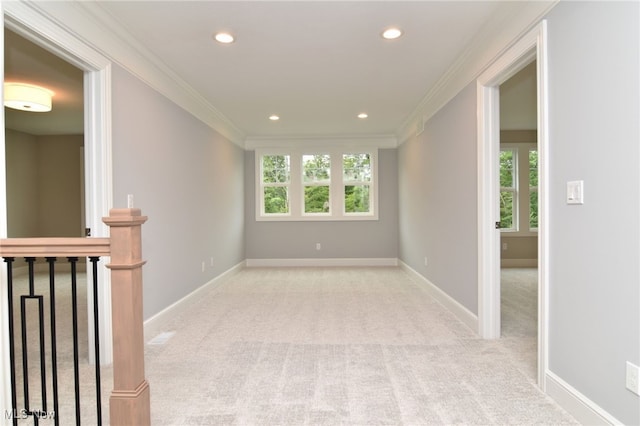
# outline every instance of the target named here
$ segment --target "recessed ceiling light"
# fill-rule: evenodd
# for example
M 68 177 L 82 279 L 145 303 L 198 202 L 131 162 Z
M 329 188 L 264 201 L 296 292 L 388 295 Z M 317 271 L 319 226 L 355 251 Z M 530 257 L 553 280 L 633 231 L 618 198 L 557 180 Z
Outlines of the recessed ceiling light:
M 357 117 L 361 119 L 364 119 L 368 117 L 368 114 L 363 112 L 363 113 L 358 114 L 358 116 Z
M 276 121 L 280 119 L 280 117 L 279 116 L 274 114 L 269 117 L 269 120 L 274 121 Z
M 399 38 L 403 33 L 400 29 L 393 27 L 387 29 L 383 31 L 382 36 L 383 38 L 388 39 L 390 40 Z
M 234 38 L 231 34 L 224 32 L 218 32 L 220 33 L 216 33 L 214 37 L 216 41 L 220 43 L 227 44 L 234 42 Z

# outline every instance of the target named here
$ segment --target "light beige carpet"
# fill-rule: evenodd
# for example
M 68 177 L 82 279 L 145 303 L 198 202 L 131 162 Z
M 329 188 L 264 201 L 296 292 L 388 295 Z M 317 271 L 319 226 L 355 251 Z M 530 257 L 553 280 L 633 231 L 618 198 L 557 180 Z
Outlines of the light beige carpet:
M 524 356 L 514 356 L 514 350 L 529 351 L 529 346 L 517 347 L 517 335 L 494 341 L 485 341 L 478 338 L 398 268 L 301 268 L 267 269 L 245 269 L 224 283 L 205 292 L 186 314 L 174 317 L 163 328 L 177 333 L 164 345 L 147 345 L 147 374 L 151 387 L 153 424 L 322 425 L 457 424 L 574 424 L 575 420 L 539 391 Z
M 534 268 L 509 268 L 501 270 L 501 342 L 503 349 L 509 352 L 513 360 L 527 375 L 531 380 L 535 381 L 537 376 L 538 300 L 538 271 Z
M 423 288 L 398 268 L 248 268 L 217 286 L 205 289 L 185 313 L 165 321 L 163 330 L 176 333 L 163 345 L 146 344 L 146 373 L 151 387 L 152 425 L 352 425 L 495 424 L 575 424 L 574 420 L 535 387 L 535 278 L 531 284 L 532 271 L 511 271 L 502 277 L 503 338 L 492 342 L 480 339 L 426 293 Z M 95 424 L 93 372 L 86 359 L 86 322 L 80 321 L 83 424 Z M 60 407 L 61 425 L 74 422 L 69 342 L 60 355 L 61 374 L 60 386 L 65 398 Z M 69 293 L 69 281 L 59 280 L 59 329 L 61 341 L 69 341 L 69 330 L 60 325 L 70 317 L 70 305 L 62 296 Z M 111 368 L 103 368 L 104 422 L 108 424 L 108 396 L 111 389 Z M 86 301 L 83 278 L 78 292 L 81 305 Z M 38 288 L 46 294 L 46 282 L 40 278 Z M 25 288 L 26 281 L 19 280 L 17 287 Z M 81 306 L 81 319 L 87 310 Z

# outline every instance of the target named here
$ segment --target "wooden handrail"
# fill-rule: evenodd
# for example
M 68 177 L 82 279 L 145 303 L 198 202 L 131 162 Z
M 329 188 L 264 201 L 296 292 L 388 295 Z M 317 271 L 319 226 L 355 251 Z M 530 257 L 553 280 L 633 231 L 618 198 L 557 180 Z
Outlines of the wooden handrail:
M 109 256 L 111 251 L 109 238 L 59 238 L 20 238 L 0 239 L 0 257 L 92 257 Z

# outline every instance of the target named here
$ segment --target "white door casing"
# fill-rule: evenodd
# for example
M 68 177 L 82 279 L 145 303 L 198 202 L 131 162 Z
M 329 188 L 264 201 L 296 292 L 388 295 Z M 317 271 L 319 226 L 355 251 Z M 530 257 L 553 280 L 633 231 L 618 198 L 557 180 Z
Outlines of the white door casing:
M 86 227 L 91 228 L 93 237 L 108 237 L 108 226 L 103 224 L 102 217 L 107 215 L 112 205 L 111 112 L 111 62 L 101 54 L 71 33 L 35 5 L 22 2 L 2 2 L 3 22 L 4 26 L 46 49 L 84 71 L 85 175 L 85 186 L 87 190 L 85 201 Z M 109 260 L 101 258 L 99 272 L 100 291 L 99 298 L 101 349 L 100 359 L 102 364 L 110 364 L 112 360 L 111 308 L 110 274 L 104 266 Z M 0 319 L 0 368 L 2 372 L 0 382 L 0 413 L 8 412 L 11 408 L 9 372 L 8 340 L 6 320 L 3 315 Z M 0 237 L 7 238 L 7 214 L 6 197 L 0 197 Z M 6 187 L 5 174 L 5 140 L 3 131 L 0 140 L 0 186 Z M 2 289 L 0 293 L 0 304 L 7 304 L 6 284 L 6 271 L 2 267 Z M 93 342 L 93 318 L 89 315 L 89 341 Z M 88 288 L 88 312 L 92 312 L 92 290 Z M 95 359 L 92 349 L 90 359 Z M 4 115 L 1 121 L 4 128 Z
M 548 207 L 548 142 L 547 47 L 546 22 L 544 20 L 511 46 L 477 78 L 478 137 L 478 332 L 481 337 L 491 339 L 500 338 L 500 231 L 494 227 L 499 220 L 498 196 L 499 192 L 498 165 L 499 141 L 499 86 L 533 60 L 537 59 L 537 114 L 539 170 L 538 283 L 538 384 L 544 392 L 545 386 L 545 375 L 548 363 L 547 335 L 548 331 L 548 244 L 549 240 Z

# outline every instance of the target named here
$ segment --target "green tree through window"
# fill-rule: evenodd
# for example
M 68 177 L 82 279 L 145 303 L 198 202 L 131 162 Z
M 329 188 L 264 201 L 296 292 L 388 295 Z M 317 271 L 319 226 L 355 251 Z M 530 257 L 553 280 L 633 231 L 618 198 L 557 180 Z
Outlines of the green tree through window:
M 529 229 L 534 230 L 538 228 L 538 150 L 529 150 Z
M 302 159 L 303 165 L 304 199 L 304 213 L 326 213 L 330 212 L 330 175 L 331 165 L 330 156 L 326 154 L 317 154 L 315 155 L 303 155 Z
M 505 149 L 500 151 L 500 213 L 500 225 L 501 229 L 506 229 L 515 230 L 515 218 L 514 218 L 516 198 L 516 164 L 517 158 L 516 151 L 511 149 Z
M 264 212 L 268 214 L 284 214 L 289 213 L 289 194 L 290 172 L 290 157 L 287 155 L 266 155 L 262 157 L 262 179 L 264 206 Z
M 371 205 L 370 201 L 371 167 L 371 159 L 369 154 L 365 153 L 360 153 L 356 154 L 343 154 L 343 182 L 345 183 L 344 190 L 344 203 L 345 213 L 365 213 L 370 212 Z

